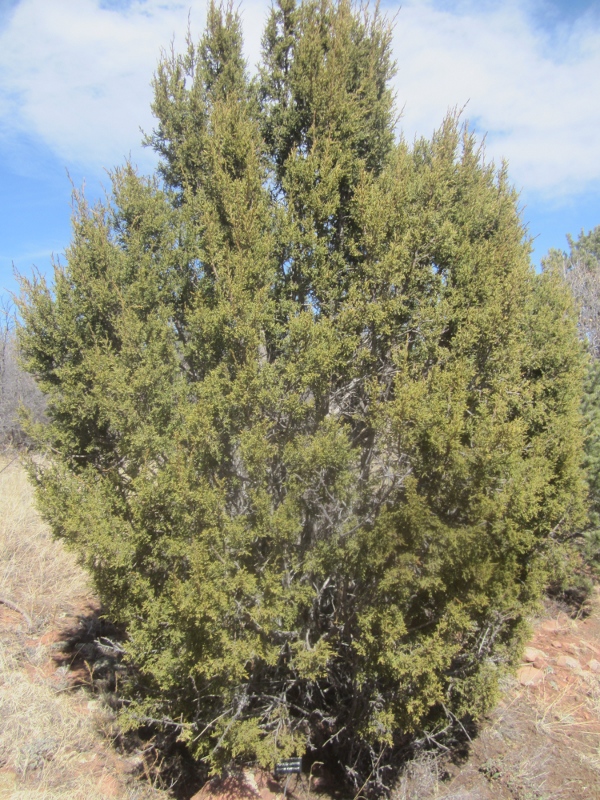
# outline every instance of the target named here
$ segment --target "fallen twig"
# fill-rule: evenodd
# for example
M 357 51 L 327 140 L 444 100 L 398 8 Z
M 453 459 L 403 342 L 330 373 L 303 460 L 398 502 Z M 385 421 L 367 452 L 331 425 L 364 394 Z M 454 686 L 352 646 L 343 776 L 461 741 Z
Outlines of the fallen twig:
M 10 462 L 0 469 L 0 474 L 10 467 L 18 458 L 20 456 L 15 456 Z
M 19 605 L 8 599 L 0 596 L 0 604 L 4 604 L 4 605 L 22 615 L 30 629 L 32 626 L 32 621 L 30 617 Z

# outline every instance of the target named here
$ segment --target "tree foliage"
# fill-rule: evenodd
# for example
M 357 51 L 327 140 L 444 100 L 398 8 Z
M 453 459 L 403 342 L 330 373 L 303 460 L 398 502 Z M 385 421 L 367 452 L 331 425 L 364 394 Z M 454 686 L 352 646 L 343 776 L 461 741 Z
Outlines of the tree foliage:
M 585 466 L 589 489 L 588 503 L 589 517 L 585 530 L 585 554 L 589 562 L 598 567 L 600 560 L 600 225 L 586 233 L 582 230 L 576 241 L 568 234 L 569 253 L 552 248 L 543 261 L 543 269 L 561 274 L 574 297 L 578 313 L 578 325 L 579 337 L 585 345 L 590 357 L 584 388 L 582 407 L 585 420 Z
M 157 128 L 147 140 L 161 156 L 159 176 L 144 179 L 129 165 L 114 171 L 112 201 L 90 209 L 79 196 L 72 243 L 51 287 L 39 279 L 24 283 L 22 346 L 28 367 L 48 396 L 49 425 L 37 434 L 49 457 L 34 464 L 40 506 L 57 535 L 69 542 L 90 569 L 107 610 L 128 629 L 128 656 L 139 668 L 140 681 L 129 689 L 129 719 L 161 719 L 215 770 L 238 760 L 271 765 L 282 757 L 318 748 L 337 759 L 353 786 L 375 793 L 386 789 L 391 755 L 407 736 L 489 708 L 498 678 L 514 661 L 525 630 L 524 618 L 546 583 L 563 535 L 582 513 L 579 400 L 583 367 L 570 300 L 556 274 L 535 275 L 507 171 L 488 164 L 474 138 L 453 114 L 432 137 L 409 144 L 395 138 L 389 24 L 378 12 L 366 13 L 343 0 L 279 0 L 267 23 L 260 76 L 250 81 L 243 58 L 240 19 L 231 8 L 211 5 L 203 40 L 163 57 L 154 81 Z

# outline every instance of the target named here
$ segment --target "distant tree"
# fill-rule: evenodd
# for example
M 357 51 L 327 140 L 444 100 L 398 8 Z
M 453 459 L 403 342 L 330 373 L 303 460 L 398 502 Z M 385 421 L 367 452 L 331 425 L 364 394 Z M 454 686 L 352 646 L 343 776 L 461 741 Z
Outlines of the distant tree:
M 581 339 L 587 343 L 588 349 L 594 360 L 600 359 L 600 224 L 586 234 L 582 231 L 576 241 L 568 233 L 569 253 L 552 248 L 542 262 L 545 269 L 556 268 L 562 273 L 577 302 L 579 316 L 578 323 Z
M 44 415 L 45 399 L 31 375 L 24 371 L 19 364 L 16 334 L 16 321 L 14 305 L 9 301 L 3 300 L 0 306 L 0 446 L 19 446 L 25 444 L 27 437 L 22 427 L 21 412 L 29 414 L 30 418 L 38 422 L 42 422 Z
M 21 345 L 28 367 L 47 395 L 49 424 L 36 433 L 48 456 L 31 465 L 43 514 L 89 567 L 106 608 L 128 631 L 127 651 L 141 678 L 127 690 L 129 720 L 159 720 L 213 769 L 254 760 L 266 766 L 307 749 L 335 758 L 354 787 L 370 795 L 389 791 L 394 753 L 418 730 L 434 735 L 452 719 L 478 715 L 492 703 L 499 676 L 518 658 L 528 615 L 560 559 L 562 539 L 583 512 L 579 405 L 583 367 L 571 299 L 556 273 L 535 274 L 507 172 L 486 163 L 472 135 L 451 115 L 430 141 L 409 144 L 394 137 L 389 24 L 380 15 L 355 8 L 348 2 L 279 0 L 268 19 L 260 78 L 253 84 L 245 72 L 239 16 L 230 8 L 209 7 L 207 29 L 198 47 L 163 57 L 154 82 L 157 128 L 148 140 L 162 158 L 158 177 L 143 179 L 129 166 L 114 171 L 112 202 L 90 208 L 79 196 L 72 243 L 51 287 L 41 278 L 23 282 Z
M 568 234 L 569 253 L 552 248 L 543 262 L 545 271 L 556 270 L 561 274 L 575 297 L 578 313 L 578 327 L 580 338 L 585 344 L 590 356 L 590 361 L 584 389 L 582 408 L 586 422 L 585 465 L 589 486 L 589 522 L 585 532 L 586 555 L 589 561 L 600 567 L 600 224 L 586 234 L 583 229 L 576 241 Z

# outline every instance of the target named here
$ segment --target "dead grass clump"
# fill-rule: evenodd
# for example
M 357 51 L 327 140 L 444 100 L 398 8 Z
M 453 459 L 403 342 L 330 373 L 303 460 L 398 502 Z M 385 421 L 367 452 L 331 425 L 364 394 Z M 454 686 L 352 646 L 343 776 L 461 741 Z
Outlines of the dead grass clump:
M 467 790 L 451 790 L 445 781 L 447 758 L 440 752 L 429 751 L 421 753 L 409 762 L 400 778 L 392 795 L 392 800 L 482 800 L 481 795 Z
M 393 800 L 422 800 L 422 798 L 437 797 L 441 776 L 440 758 L 434 753 L 424 753 L 409 763 L 401 776 L 393 795 Z
M 90 592 L 89 580 L 77 563 L 73 554 L 67 552 L 61 543 L 53 540 L 47 525 L 43 522 L 34 507 L 33 490 L 25 471 L 18 459 L 10 463 L 12 456 L 0 458 L 0 470 L 6 467 L 0 474 L 0 596 L 16 604 L 31 618 L 34 629 L 53 622 L 57 615 L 66 611 Z

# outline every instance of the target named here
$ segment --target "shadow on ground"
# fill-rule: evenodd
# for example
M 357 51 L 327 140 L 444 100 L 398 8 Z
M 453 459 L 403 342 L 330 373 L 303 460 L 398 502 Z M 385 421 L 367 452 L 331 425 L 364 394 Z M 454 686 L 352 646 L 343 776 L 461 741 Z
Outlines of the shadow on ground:
M 53 660 L 57 669 L 64 673 L 71 688 L 86 687 L 103 705 L 117 714 L 126 702 L 127 687 L 136 681 L 136 671 L 126 663 L 124 647 L 126 636 L 123 630 L 110 621 L 101 606 L 90 604 L 58 630 L 45 636 L 53 639 Z M 187 800 L 207 781 L 206 771 L 199 768 L 184 745 L 176 740 L 176 735 L 162 730 L 156 724 L 141 724 L 137 730 L 124 733 L 115 723 L 110 734 L 113 746 L 120 755 L 139 762 L 134 772 L 138 778 L 148 780 L 152 786 L 168 790 L 176 800 Z

